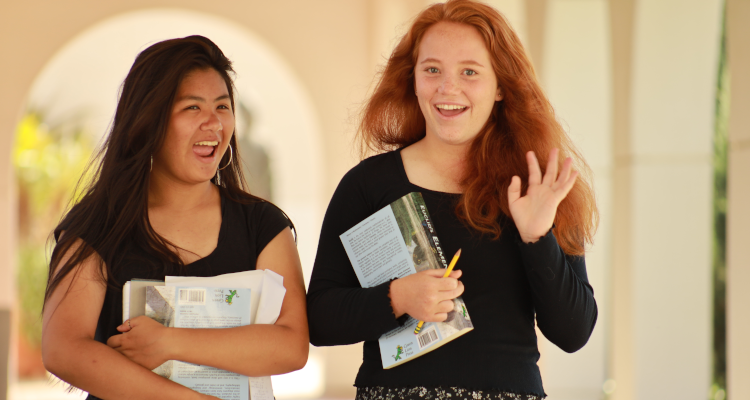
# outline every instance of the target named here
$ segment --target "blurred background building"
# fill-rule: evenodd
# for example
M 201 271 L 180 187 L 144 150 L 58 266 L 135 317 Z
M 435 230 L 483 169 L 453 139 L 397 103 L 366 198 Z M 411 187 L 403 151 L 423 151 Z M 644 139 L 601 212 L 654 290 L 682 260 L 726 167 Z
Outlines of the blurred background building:
M 750 261 L 750 76 L 750 0 L 487 0 L 511 21 L 534 61 L 539 77 L 560 117 L 593 169 L 602 219 L 595 244 L 587 254 L 588 271 L 599 306 L 599 321 L 589 344 L 576 354 L 566 354 L 540 337 L 541 367 L 549 400 L 640 399 L 750 399 Z M 0 140 L 4 149 L 0 154 L 0 399 L 64 398 L 61 384 L 50 389 L 39 356 L 39 315 L 46 277 L 45 242 L 65 207 L 82 168 L 111 123 L 120 84 L 138 52 L 159 40 L 199 33 L 213 39 L 236 64 L 238 95 L 238 132 L 253 191 L 272 198 L 297 224 L 304 273 L 309 280 L 323 212 L 341 176 L 359 161 L 353 143 L 357 114 L 378 70 L 415 14 L 431 2 L 423 0 L 289 0 L 263 1 L 133 0 L 125 2 L 86 0 L 2 2 L 0 8 Z M 361 359 L 361 345 L 311 349 L 310 360 L 304 370 L 273 378 L 278 399 L 354 398 L 353 380 Z

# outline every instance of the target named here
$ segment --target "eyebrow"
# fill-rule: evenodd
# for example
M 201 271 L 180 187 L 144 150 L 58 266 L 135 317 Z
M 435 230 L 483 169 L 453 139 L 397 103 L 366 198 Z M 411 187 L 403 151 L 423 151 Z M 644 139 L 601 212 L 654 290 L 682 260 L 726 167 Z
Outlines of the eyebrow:
M 205 102 L 207 101 L 203 98 L 199 96 L 189 95 L 179 97 L 176 101 L 192 100 L 201 102 Z M 217 102 L 225 99 L 229 99 L 229 95 L 225 93 L 225 95 L 220 96 L 215 99 L 214 102 Z
M 469 65 L 473 65 L 477 66 L 484 67 L 482 64 L 477 62 L 478 61 L 470 60 L 463 60 L 465 61 L 460 61 L 459 64 Z M 433 58 L 426 58 L 419 63 L 421 64 L 433 62 L 431 63 L 440 63 L 440 60 Z

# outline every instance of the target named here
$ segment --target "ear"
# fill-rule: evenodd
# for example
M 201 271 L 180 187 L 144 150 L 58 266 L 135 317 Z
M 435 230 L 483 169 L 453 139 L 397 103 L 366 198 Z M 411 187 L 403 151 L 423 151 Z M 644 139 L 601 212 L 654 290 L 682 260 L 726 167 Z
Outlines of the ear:
M 495 101 L 501 101 L 503 98 L 502 88 L 498 86 L 496 93 Z

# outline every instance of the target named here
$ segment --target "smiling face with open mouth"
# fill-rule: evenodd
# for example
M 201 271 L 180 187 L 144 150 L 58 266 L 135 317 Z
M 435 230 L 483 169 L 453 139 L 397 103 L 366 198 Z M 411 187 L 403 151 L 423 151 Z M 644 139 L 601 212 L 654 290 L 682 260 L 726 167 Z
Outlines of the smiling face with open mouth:
M 227 149 L 234 127 L 234 117 L 226 83 L 218 73 L 212 69 L 191 71 L 182 81 L 176 95 L 165 139 L 161 148 L 154 156 L 152 172 L 186 183 L 197 183 L 209 181 L 215 174 L 219 163 Z
M 426 30 L 419 47 L 419 52 L 415 69 L 415 87 L 420 107 L 426 121 L 426 140 L 438 140 L 446 144 L 457 145 L 469 145 L 487 121 L 496 102 L 503 99 L 491 62 L 489 53 L 480 33 L 473 26 L 450 22 L 439 22 Z

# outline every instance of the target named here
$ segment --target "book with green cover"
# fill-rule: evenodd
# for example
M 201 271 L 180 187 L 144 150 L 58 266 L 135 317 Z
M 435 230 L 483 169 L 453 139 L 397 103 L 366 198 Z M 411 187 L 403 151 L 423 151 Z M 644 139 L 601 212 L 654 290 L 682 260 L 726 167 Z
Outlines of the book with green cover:
M 146 292 L 145 315 L 168 327 L 185 328 L 231 328 L 250 324 L 250 315 L 251 289 L 243 288 L 221 288 L 158 286 L 148 286 Z M 170 360 L 153 370 L 168 379 L 202 393 L 225 399 L 249 400 L 249 389 L 247 377 L 236 373 L 204 365 L 200 365 L 174 360 Z
M 126 282 L 123 287 L 123 321 L 145 315 L 168 327 L 223 328 L 252 324 L 274 324 L 279 315 L 286 290 L 283 285 L 283 277 L 269 270 L 251 270 L 209 277 L 167 276 L 165 281 L 137 279 Z M 170 361 L 156 368 L 154 372 L 203 393 L 210 394 L 223 399 L 274 400 L 271 376 L 247 377 L 210 367 Z M 180 381 L 179 374 L 204 380 L 200 381 Z M 214 304 L 207 308 L 198 303 Z
M 429 269 L 448 268 L 447 257 L 438 238 L 422 196 L 419 192 L 412 192 L 384 207 L 342 234 L 340 238 L 362 287 L 373 287 L 393 279 Z M 404 325 L 384 334 L 379 340 L 381 359 L 384 369 L 392 368 L 434 350 L 472 330 L 473 326 L 464 301 L 459 297 L 454 300 L 454 310 L 448 313 L 447 321 L 435 323 L 429 322 L 424 324 L 418 334 L 414 333 L 418 321 L 410 317 Z

